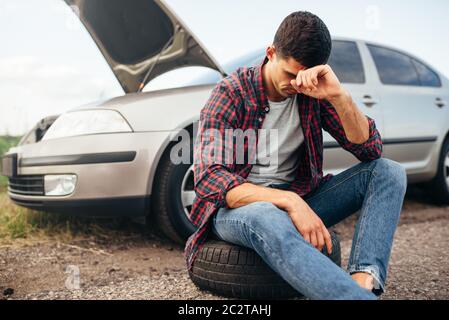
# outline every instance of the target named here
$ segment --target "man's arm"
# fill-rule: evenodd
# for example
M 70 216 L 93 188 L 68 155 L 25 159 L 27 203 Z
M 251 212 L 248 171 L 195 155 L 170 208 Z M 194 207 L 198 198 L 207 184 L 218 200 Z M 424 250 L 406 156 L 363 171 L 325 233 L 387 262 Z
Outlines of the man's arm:
M 365 115 L 361 112 L 354 102 L 351 96 L 347 91 L 343 89 L 341 93 L 337 96 L 329 98 L 328 100 L 335 108 L 341 121 L 347 138 L 351 143 L 358 144 L 362 144 L 366 142 L 369 138 L 369 124 L 368 120 Z
M 301 197 L 297 194 L 291 191 L 281 190 L 267 187 L 259 186 L 249 183 L 244 183 L 229 190 L 226 195 L 226 200 L 228 208 L 236 208 L 260 201 L 270 202 L 277 207 L 287 212 L 297 230 L 304 238 L 307 241 L 320 251 L 321 251 L 325 244 L 329 255 L 332 251 L 332 243 L 330 234 L 323 222 Z
M 291 81 L 292 86 L 299 92 L 312 97 L 318 99 L 320 104 L 320 112 L 323 129 L 330 133 L 344 149 L 350 152 L 361 161 L 367 161 L 376 159 L 381 157 L 382 149 L 382 143 L 380 135 L 376 128 L 375 121 L 367 116 L 363 115 L 351 98 L 350 94 L 343 88 L 330 66 L 326 65 L 321 65 L 312 68 L 303 70 L 299 72 L 296 79 Z
M 225 139 L 225 130 L 234 128 L 235 115 L 231 110 L 235 108 L 236 100 L 223 83 L 219 83 L 214 89 L 205 106 L 201 111 L 197 137 L 194 146 L 194 187 L 196 195 L 200 198 L 213 203 L 219 207 L 228 207 L 225 198 L 228 190 L 229 190 L 247 181 L 235 172 L 234 155 L 234 149 L 231 141 Z M 231 163 L 227 163 L 227 159 L 232 159 Z
M 250 183 L 245 183 L 232 189 L 227 193 L 226 197 L 226 201 L 229 208 L 238 208 L 250 204 L 254 202 L 263 201 L 272 203 L 276 206 L 281 209 L 287 210 L 290 203 L 296 200 L 296 194 L 290 191 L 283 190 L 260 186 Z
M 346 130 L 335 107 L 327 100 L 319 100 L 320 108 L 321 121 L 323 129 L 328 132 L 339 144 L 342 148 L 351 153 L 360 161 L 371 161 L 380 158 L 382 154 L 383 146 L 380 134 L 377 129 L 374 119 L 367 116 L 363 116 L 368 122 L 368 139 L 365 141 L 359 144 L 351 142 L 347 137 Z

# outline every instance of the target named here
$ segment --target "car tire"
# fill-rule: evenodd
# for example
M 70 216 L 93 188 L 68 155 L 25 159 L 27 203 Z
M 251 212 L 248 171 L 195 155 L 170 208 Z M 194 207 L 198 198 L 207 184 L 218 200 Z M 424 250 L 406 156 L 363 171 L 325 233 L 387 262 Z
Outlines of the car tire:
M 184 245 L 187 238 L 196 230 L 195 226 L 191 223 L 187 215 L 186 209 L 183 205 L 181 199 L 181 191 L 180 187 L 188 171 L 193 166 L 190 164 L 174 164 L 170 159 L 170 151 L 174 144 L 171 144 L 160 160 L 157 172 L 154 179 L 153 188 L 151 198 L 151 213 L 149 219 L 149 223 L 154 224 L 163 234 L 176 243 Z M 190 161 L 193 157 L 192 148 L 193 146 L 190 141 Z M 193 191 L 193 177 L 192 175 L 189 188 Z
M 189 273 L 190 278 L 198 288 L 220 295 L 233 298 L 250 299 L 282 299 L 299 297 L 303 296 L 293 288 L 267 265 L 254 250 L 244 247 L 239 246 L 220 240 L 211 239 L 206 241 L 200 250 Z M 333 251 L 330 255 L 326 254 L 336 265 L 341 266 L 341 257 L 340 242 L 338 236 L 333 232 L 331 232 Z
M 446 205 L 449 204 L 449 137 L 443 144 L 440 155 L 438 163 L 438 169 L 437 174 L 433 180 L 431 181 L 429 190 L 432 196 L 437 203 Z

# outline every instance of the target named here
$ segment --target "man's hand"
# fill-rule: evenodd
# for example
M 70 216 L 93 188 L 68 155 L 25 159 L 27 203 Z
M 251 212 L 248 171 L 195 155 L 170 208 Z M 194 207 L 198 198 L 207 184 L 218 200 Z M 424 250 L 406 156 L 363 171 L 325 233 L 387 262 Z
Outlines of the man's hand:
M 343 88 L 335 74 L 329 65 L 321 65 L 311 68 L 299 71 L 295 80 L 291 80 L 291 84 L 296 91 L 317 99 L 324 99 L 331 103 L 335 108 L 341 120 L 346 136 L 351 143 L 361 144 L 365 142 L 369 139 L 369 123 L 367 118 L 357 107 L 348 91 Z
M 325 244 L 329 255 L 332 251 L 332 243 L 330 234 L 323 222 L 318 216 L 301 197 L 294 193 L 292 193 L 289 204 L 285 209 L 288 213 L 292 221 L 296 228 L 304 238 L 307 241 L 321 252 Z
M 321 251 L 325 243 L 329 254 L 332 252 L 332 244 L 330 234 L 320 218 L 316 214 L 300 196 L 294 192 L 255 185 L 251 183 L 244 183 L 229 190 L 226 195 L 226 202 L 230 208 L 236 208 L 258 201 L 266 201 L 272 203 L 279 208 L 287 212 L 296 228 L 303 237 L 315 247 Z
M 342 95 L 344 91 L 337 77 L 329 65 L 319 65 L 311 68 L 299 71 L 295 80 L 291 80 L 291 84 L 296 91 L 315 98 L 320 99 L 332 100 Z

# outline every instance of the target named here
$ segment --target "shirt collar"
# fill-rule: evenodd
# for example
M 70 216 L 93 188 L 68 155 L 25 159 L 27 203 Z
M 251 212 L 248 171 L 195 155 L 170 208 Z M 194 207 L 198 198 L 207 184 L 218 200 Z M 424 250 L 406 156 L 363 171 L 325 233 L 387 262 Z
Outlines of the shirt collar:
M 262 68 L 268 61 L 268 57 L 265 56 L 261 62 L 257 65 L 254 72 L 255 82 L 255 86 L 257 90 L 258 100 L 259 98 L 260 107 L 264 109 L 268 104 L 268 100 L 263 83 Z

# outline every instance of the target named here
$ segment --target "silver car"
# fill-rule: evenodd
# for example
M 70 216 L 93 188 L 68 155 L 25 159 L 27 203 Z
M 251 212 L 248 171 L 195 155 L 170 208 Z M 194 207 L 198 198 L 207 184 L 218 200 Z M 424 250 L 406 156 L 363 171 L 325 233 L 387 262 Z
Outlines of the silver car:
M 195 196 L 192 164 L 175 164 L 170 161 L 170 152 L 177 143 L 173 138 L 174 134 L 186 129 L 193 138 L 200 112 L 216 82 L 239 66 L 250 65 L 261 62 L 265 50 L 260 49 L 223 67 L 219 65 L 185 25 L 162 1 L 136 0 L 132 2 L 104 0 L 66 0 L 75 10 L 91 35 L 123 88 L 125 95 L 74 109 L 59 116 L 44 119 L 24 137 L 17 147 L 11 148 L 3 159 L 3 174 L 9 177 L 8 195 L 18 205 L 41 210 L 79 215 L 145 217 L 173 240 L 182 243 L 195 229 L 187 217 Z M 384 143 L 384 156 L 401 163 L 406 169 L 410 183 L 427 182 L 433 195 L 441 202 L 449 203 L 449 82 L 447 78 L 418 58 L 402 51 L 381 45 L 353 39 L 334 38 L 332 52 L 329 63 L 363 112 L 375 119 Z M 152 79 L 166 72 L 185 66 L 202 66 L 211 68 L 194 82 L 178 88 L 142 93 L 141 89 Z M 324 172 L 338 173 L 357 163 L 356 158 L 341 148 L 331 136 L 324 133 Z

